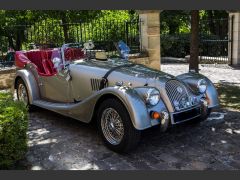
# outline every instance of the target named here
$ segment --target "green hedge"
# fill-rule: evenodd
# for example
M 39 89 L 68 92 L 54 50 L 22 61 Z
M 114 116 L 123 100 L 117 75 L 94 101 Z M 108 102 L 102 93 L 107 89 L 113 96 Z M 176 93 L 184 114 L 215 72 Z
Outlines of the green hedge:
M 162 34 L 161 37 L 161 56 L 164 57 L 174 57 L 183 58 L 188 55 L 190 54 L 190 33 L 183 33 L 181 34 L 174 34 L 176 35 L 168 34 Z M 203 56 L 216 56 L 214 57 L 223 56 L 227 56 L 228 50 L 227 52 L 228 42 L 226 39 L 224 40 L 216 35 L 202 34 L 199 37 L 200 42 L 199 43 L 199 54 Z
M 28 120 L 27 109 L 24 105 L 23 103 L 13 101 L 13 96 L 9 93 L 0 93 L 0 169 L 7 169 L 14 165 L 14 163 L 23 158 L 27 150 L 27 136 Z

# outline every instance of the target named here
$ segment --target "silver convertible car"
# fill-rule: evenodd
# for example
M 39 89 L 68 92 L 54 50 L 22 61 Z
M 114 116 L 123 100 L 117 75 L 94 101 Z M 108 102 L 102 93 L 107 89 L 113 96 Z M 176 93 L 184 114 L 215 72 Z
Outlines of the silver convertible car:
M 19 100 L 24 102 L 29 108 L 33 105 L 38 106 L 81 121 L 87 123 L 92 121 L 96 121 L 100 133 L 106 146 L 112 150 L 118 152 L 127 152 L 133 149 L 138 144 L 141 135 L 141 131 L 154 126 L 159 126 L 160 131 L 166 131 L 168 127 L 188 121 L 195 122 L 199 122 L 205 120 L 213 109 L 219 105 L 218 96 L 217 92 L 212 82 L 206 77 L 198 73 L 190 72 L 175 77 L 161 71 L 155 70 L 139 64 L 135 64 L 120 58 L 107 58 L 104 52 L 98 52 L 91 50 L 91 44 L 85 43 L 83 47 L 77 44 L 65 44 L 61 48 L 43 49 L 35 49 L 27 51 L 17 51 L 15 55 L 15 62 L 17 69 L 14 85 Z M 94 55 L 88 55 L 92 52 Z

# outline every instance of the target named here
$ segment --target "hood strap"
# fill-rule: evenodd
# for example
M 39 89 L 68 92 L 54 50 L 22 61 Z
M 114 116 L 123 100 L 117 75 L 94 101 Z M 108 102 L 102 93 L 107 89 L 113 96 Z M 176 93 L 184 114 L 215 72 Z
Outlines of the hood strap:
M 103 76 L 101 81 L 100 84 L 99 90 L 104 89 L 102 88 L 106 87 L 107 82 L 108 84 L 108 79 L 107 79 L 110 74 L 114 71 L 121 68 L 127 67 L 131 67 L 137 65 L 135 64 L 123 64 L 125 65 L 121 65 L 114 67 L 107 71 L 105 75 Z

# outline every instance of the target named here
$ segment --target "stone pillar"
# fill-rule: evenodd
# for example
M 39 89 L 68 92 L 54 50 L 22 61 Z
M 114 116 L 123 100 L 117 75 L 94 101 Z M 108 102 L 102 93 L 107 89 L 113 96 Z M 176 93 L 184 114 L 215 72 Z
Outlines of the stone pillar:
M 229 42 L 228 55 L 229 59 L 231 60 L 232 57 L 232 65 L 240 65 L 240 13 L 239 11 L 237 12 L 229 12 L 229 19 L 230 17 L 229 26 L 230 27 L 229 30 L 230 30 L 229 34 L 230 40 L 232 37 L 232 43 L 231 41 Z M 231 29 L 232 27 L 232 31 Z
M 147 51 L 149 56 L 149 62 L 148 66 L 155 69 L 160 70 L 161 61 L 160 48 L 160 11 L 158 10 L 140 10 L 142 11 L 137 11 L 139 12 L 139 16 L 141 23 L 141 27 L 140 31 L 141 37 L 141 45 L 142 49 Z

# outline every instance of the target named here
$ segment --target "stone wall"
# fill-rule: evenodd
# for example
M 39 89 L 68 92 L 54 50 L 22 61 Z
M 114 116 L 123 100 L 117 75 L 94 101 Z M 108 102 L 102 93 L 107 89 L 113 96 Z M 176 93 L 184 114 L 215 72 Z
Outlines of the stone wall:
M 14 68 L 10 68 L 12 69 L 0 69 L 0 90 L 5 89 L 11 88 L 12 84 L 13 84 L 13 80 L 15 76 L 16 69 Z
M 232 32 L 229 32 L 230 37 L 232 37 L 232 42 L 229 42 L 228 55 L 229 53 L 229 59 L 231 59 L 231 53 L 232 55 L 232 64 L 235 65 L 240 65 L 240 12 L 230 12 L 229 15 L 230 18 L 233 17 L 233 24 L 230 20 L 229 22 L 230 24 L 228 25 L 232 28 Z
M 144 10 L 142 11 L 138 11 L 140 20 L 141 22 L 141 27 L 140 31 L 141 37 L 141 47 L 148 52 L 149 57 L 148 58 L 148 62 L 145 63 L 150 67 L 155 69 L 160 70 L 161 59 L 160 54 L 160 10 Z
M 148 66 L 149 66 L 149 57 L 142 57 L 140 58 L 135 58 L 131 59 L 131 58 L 128 60 L 134 63 L 141 64 Z

